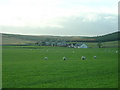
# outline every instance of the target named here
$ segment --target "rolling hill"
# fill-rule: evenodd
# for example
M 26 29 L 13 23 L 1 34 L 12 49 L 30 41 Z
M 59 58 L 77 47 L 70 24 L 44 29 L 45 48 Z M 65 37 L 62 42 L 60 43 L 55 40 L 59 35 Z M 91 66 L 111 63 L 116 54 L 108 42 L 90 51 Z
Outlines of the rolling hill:
M 115 32 L 113 33 L 112 33 L 105 35 L 95 37 L 91 37 L 77 36 L 51 36 L 43 35 L 39 36 L 27 35 L 10 34 L 8 34 L 2 33 L 2 44 L 5 45 L 9 45 L 13 44 L 11 45 L 24 44 L 33 44 L 38 41 L 58 41 L 62 40 L 71 41 L 75 42 L 73 41 L 88 42 L 99 42 L 99 41 L 103 42 L 112 41 L 116 41 L 120 40 L 119 36 L 120 32 Z
M 120 40 L 120 36 L 119 38 L 120 34 L 120 32 L 115 32 L 113 33 L 112 33 L 100 36 L 96 37 L 92 37 L 94 38 L 98 41 L 106 42 L 109 41 L 115 41 Z

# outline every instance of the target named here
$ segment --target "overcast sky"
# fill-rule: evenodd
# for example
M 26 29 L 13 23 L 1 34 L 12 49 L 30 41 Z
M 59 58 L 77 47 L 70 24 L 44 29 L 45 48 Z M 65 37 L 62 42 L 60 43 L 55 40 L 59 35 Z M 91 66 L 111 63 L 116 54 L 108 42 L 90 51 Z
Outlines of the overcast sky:
M 36 35 L 99 35 L 114 32 L 118 30 L 117 20 L 118 18 L 118 0 L 0 0 L 0 32 L 5 33 L 25 34 Z

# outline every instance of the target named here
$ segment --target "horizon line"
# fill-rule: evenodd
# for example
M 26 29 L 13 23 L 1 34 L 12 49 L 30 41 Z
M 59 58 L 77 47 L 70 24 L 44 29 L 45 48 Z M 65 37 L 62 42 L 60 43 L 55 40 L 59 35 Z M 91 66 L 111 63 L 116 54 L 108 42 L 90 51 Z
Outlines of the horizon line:
M 107 34 L 111 34 L 116 32 L 120 32 L 119 30 L 117 31 L 111 32 L 103 34 L 95 35 L 58 35 L 46 34 L 28 34 L 16 33 L 3 32 L 0 32 L 0 34 L 8 34 L 19 35 L 32 36 L 59 36 L 66 37 L 75 36 L 88 37 L 98 36 L 102 36 Z

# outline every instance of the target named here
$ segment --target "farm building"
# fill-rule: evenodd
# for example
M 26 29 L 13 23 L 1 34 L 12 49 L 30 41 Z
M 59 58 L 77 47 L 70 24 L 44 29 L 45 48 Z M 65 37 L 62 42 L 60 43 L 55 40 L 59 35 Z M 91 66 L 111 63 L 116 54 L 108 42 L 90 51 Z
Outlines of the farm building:
M 62 46 L 62 42 L 57 42 L 57 46 Z
M 88 46 L 87 45 L 83 43 L 84 44 L 78 43 L 74 44 L 71 44 L 67 47 L 74 48 L 88 48 Z
M 36 43 L 37 45 L 46 46 L 62 46 L 72 48 L 88 48 L 88 46 L 86 44 L 78 42 L 72 43 L 64 41 L 45 41 L 47 42 L 43 41 L 42 42 L 38 42 Z
M 87 45 L 83 43 L 83 44 L 78 47 L 79 48 L 88 48 L 88 46 Z
M 48 46 L 52 43 L 49 42 L 45 42 L 45 45 Z
M 51 42 L 51 46 L 56 46 L 56 42 Z

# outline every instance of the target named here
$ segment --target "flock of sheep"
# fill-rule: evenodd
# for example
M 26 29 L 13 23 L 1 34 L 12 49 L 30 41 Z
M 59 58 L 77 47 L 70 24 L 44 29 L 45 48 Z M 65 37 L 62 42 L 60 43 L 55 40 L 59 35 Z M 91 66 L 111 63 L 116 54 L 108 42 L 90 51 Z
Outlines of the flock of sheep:
M 86 57 L 85 56 L 81 56 L 81 60 L 86 60 Z M 61 58 L 64 60 L 65 60 L 69 59 L 66 57 Z M 44 57 L 44 60 L 48 60 L 48 57 Z M 93 56 L 94 59 L 98 58 L 96 57 L 98 56 Z M 114 52 L 117 53 L 118 53 L 118 49 L 117 51 Z M 71 53 L 76 53 L 74 51 Z M 48 50 L 47 51 L 48 53 Z
M 82 55 L 81 60 L 86 60 L 86 58 L 87 57 L 83 56 Z M 67 60 L 67 57 L 64 57 L 61 59 L 66 60 Z M 48 60 L 48 57 L 44 57 L 44 60 Z M 98 56 L 93 56 L 94 59 L 98 58 L 96 57 Z

